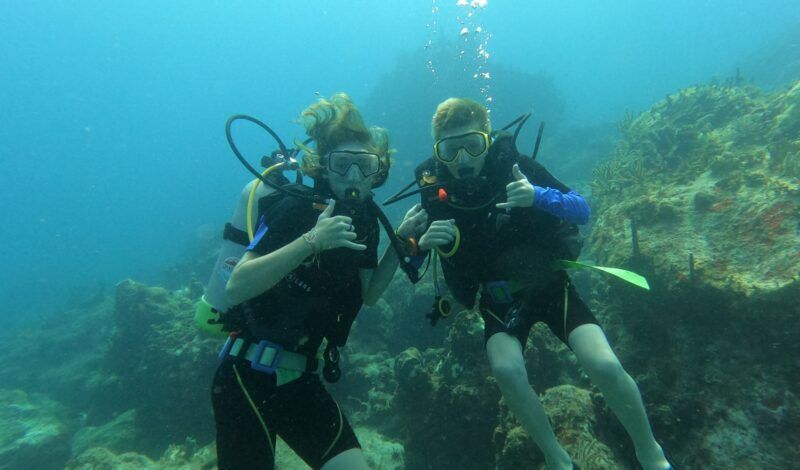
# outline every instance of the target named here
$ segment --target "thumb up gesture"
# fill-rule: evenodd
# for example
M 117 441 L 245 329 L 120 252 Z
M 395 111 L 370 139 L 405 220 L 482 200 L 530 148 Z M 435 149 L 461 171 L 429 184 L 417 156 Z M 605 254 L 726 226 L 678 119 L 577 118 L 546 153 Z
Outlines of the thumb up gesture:
M 328 206 L 319 216 L 316 224 L 313 229 L 302 236 L 312 247 L 315 252 L 319 252 L 342 247 L 358 251 L 362 251 L 366 249 L 366 245 L 354 242 L 357 236 L 350 217 L 340 215 L 336 216 L 332 216 L 335 205 L 335 199 Z
M 527 178 L 520 170 L 518 164 L 514 164 L 512 168 L 512 172 L 514 180 L 506 186 L 507 199 L 506 202 L 496 204 L 497 208 L 532 207 L 535 197 L 535 191 L 533 185 L 529 182 Z

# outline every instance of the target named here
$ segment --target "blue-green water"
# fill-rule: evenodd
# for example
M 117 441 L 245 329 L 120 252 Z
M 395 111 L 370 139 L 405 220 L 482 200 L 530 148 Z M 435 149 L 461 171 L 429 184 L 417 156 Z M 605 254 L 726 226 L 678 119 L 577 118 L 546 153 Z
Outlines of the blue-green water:
M 487 70 L 505 67 L 550 76 L 564 103 L 563 123 L 595 124 L 619 120 L 626 110 L 644 110 L 665 94 L 715 76 L 729 76 L 751 60 L 752 55 L 797 24 L 800 14 L 793 1 L 627 2 L 609 6 L 587 1 L 558 5 L 541 2 L 492 2 L 467 20 L 468 8 L 454 6 L 456 1 L 364 2 L 167 2 L 4 2 L 0 27 L 2 70 L 0 140 L 5 168 L 2 173 L 3 269 L 1 303 L 15 320 L 33 309 L 56 306 L 71 288 L 99 282 L 110 285 L 127 276 L 153 277 L 210 226 L 217 227 L 228 216 L 232 196 L 248 177 L 231 157 L 221 128 L 227 116 L 241 112 L 263 117 L 287 138 L 299 137 L 302 130 L 291 122 L 318 93 L 349 92 L 376 124 L 401 123 L 405 109 L 383 109 L 373 96 L 381 79 L 388 80 L 398 58 L 424 50 L 425 45 L 459 41 L 459 16 L 489 33 Z M 420 161 L 427 151 L 427 122 L 412 122 L 393 132 L 419 136 L 417 142 L 395 142 L 399 158 Z M 538 105 L 513 101 L 514 91 L 507 91 L 509 99 L 492 107 L 498 115 L 513 117 Z M 412 102 L 417 87 L 410 83 L 396 83 L 391 91 Z M 469 60 L 475 57 L 474 44 L 463 48 Z M 529 92 L 524 83 L 518 83 L 516 93 Z M 425 63 L 404 63 L 423 71 Z M 409 177 L 399 171 L 393 176 L 399 181 Z M 464 65 L 471 73 L 476 65 L 466 60 Z
M 793 0 L 742 1 L 544 2 L 490 0 L 484 5 L 460 5 L 454 0 L 388 1 L 223 1 L 126 2 L 4 1 L 0 21 L 0 215 L 3 229 L 0 233 L 0 322 L 9 348 L 0 357 L 0 386 L 8 403 L 45 411 L 46 417 L 3 410 L 0 425 L 52 421 L 62 428 L 58 450 L 45 464 L 57 469 L 79 454 L 76 437 L 81 430 L 108 423 L 130 409 L 139 409 L 138 437 L 124 438 L 114 452 L 132 451 L 158 459 L 167 446 L 196 438 L 198 448 L 212 442 L 206 368 L 216 343 L 190 335 L 197 374 L 182 377 L 200 391 L 185 399 L 198 408 L 170 416 L 171 406 L 150 408 L 156 397 L 113 399 L 125 369 L 104 354 L 125 349 L 113 337 L 122 328 L 117 284 L 128 278 L 181 293 L 135 295 L 191 317 L 192 280 L 205 282 L 220 232 L 249 176 L 233 157 L 223 134 L 227 117 L 242 112 L 267 121 L 287 142 L 305 137 L 295 118 L 311 102 L 339 91 L 350 93 L 369 123 L 389 128 L 395 161 L 389 181 L 375 196 L 381 200 L 411 181 L 414 166 L 430 156 L 430 118 L 437 103 L 452 95 L 469 96 L 488 105 L 494 125 L 502 125 L 524 112 L 534 111 L 534 121 L 547 121 L 541 161 L 562 180 L 590 195 L 592 168 L 613 156 L 621 134 L 618 124 L 649 109 L 669 95 L 698 84 L 748 84 L 770 91 L 783 91 L 800 77 L 800 6 Z M 386 301 L 406 307 L 369 309 L 395 327 L 406 313 L 426 329 L 402 325 L 399 336 L 385 325 L 365 319 L 353 333 L 350 380 L 333 391 L 350 400 L 346 410 L 360 426 L 378 430 L 404 445 L 409 468 L 423 468 L 406 424 L 377 425 L 402 408 L 372 409 L 379 402 L 396 399 L 397 363 L 410 348 L 441 348 L 450 329 L 430 330 L 419 317 L 429 307 L 430 295 L 392 285 Z M 780 391 L 767 393 L 756 412 L 715 422 L 711 406 L 691 426 L 717 430 L 700 448 L 759 448 L 760 435 L 799 433 L 795 398 Z M 645 324 L 609 334 L 650 393 L 649 408 L 667 407 L 668 393 L 659 388 L 680 367 L 637 356 L 631 345 L 653 333 Z M 537 391 L 567 380 L 587 387 L 563 350 L 537 345 L 558 372 L 531 379 Z M 790 183 L 798 149 L 782 144 L 769 149 L 775 173 L 790 182 L 781 197 L 797 201 Z M 694 416 L 688 408 L 656 411 L 655 426 L 667 442 L 690 448 L 669 416 Z M 236 137 L 253 162 L 275 146 L 266 135 L 242 125 Z M 620 443 L 615 455 L 628 466 L 634 462 L 624 432 L 614 423 L 598 431 L 600 441 Z M 742 354 L 755 371 L 774 357 L 757 342 Z M 763 138 L 796 143 L 800 131 L 787 124 Z M 530 154 L 537 125 L 528 123 L 520 138 L 521 150 Z M 796 385 L 797 363 L 773 373 Z M 509 424 L 501 421 L 476 423 L 482 436 Z M 581 288 L 603 299 L 608 294 L 583 277 Z M 407 201 L 386 210 L 395 222 L 411 203 Z M 783 350 L 789 340 L 769 337 L 770 348 Z M 708 311 L 726 303 L 716 298 L 703 298 Z M 736 431 L 754 420 L 765 426 L 756 431 Z M 39 345 L 30 358 L 24 346 L 33 341 Z M 175 429 L 153 432 L 173 418 Z M 21 398 L 16 389 L 45 396 Z M 711 385 L 727 379 L 703 375 Z M 137 364 L 156 369 L 159 360 Z M 732 330 L 747 322 L 740 317 Z M 678 458 L 688 468 L 701 468 Z

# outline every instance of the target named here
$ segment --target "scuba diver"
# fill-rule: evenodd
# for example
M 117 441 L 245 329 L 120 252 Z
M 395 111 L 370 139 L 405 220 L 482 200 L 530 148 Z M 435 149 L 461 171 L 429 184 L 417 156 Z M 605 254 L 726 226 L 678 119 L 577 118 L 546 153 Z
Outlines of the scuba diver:
M 583 197 L 553 177 L 535 158 L 541 136 L 541 128 L 533 159 L 518 153 L 515 142 L 517 133 L 492 132 L 487 108 L 470 99 L 450 98 L 438 106 L 432 120 L 433 156 L 415 168 L 415 176 L 423 207 L 432 222 L 416 244 L 421 254 L 432 249 L 438 255 L 445 280 L 451 294 L 461 305 L 472 308 L 480 291 L 478 306 L 485 325 L 485 346 L 492 372 L 508 406 L 544 454 L 548 469 L 577 468 L 557 439 L 537 395 L 529 383 L 523 353 L 530 329 L 536 322 L 544 322 L 575 354 L 581 367 L 600 390 L 632 439 L 638 461 L 646 470 L 671 468 L 652 432 L 637 385 L 621 366 L 597 320 L 577 292 L 559 260 L 576 260 L 581 246 L 577 225 L 587 223 L 591 211 Z M 432 324 L 450 311 L 437 295 L 438 305 L 429 316 Z
M 379 221 L 387 229 L 385 218 L 372 199 L 372 189 L 386 182 L 390 166 L 388 134 L 383 128 L 367 128 L 358 110 L 348 96 L 340 93 L 309 106 L 300 116 L 313 145 L 300 145 L 306 153 L 299 169 L 314 180 L 313 189 L 301 184 L 284 184 L 258 201 L 258 225 L 251 242 L 229 275 L 226 290 L 230 307 L 220 316 L 224 331 L 231 332 L 220 354 L 221 362 L 213 379 L 212 399 L 216 425 L 219 469 L 274 468 L 276 435 L 281 437 L 310 467 L 329 469 L 364 469 L 368 468 L 357 439 L 346 418 L 319 378 L 319 369 L 327 382 L 335 382 L 340 376 L 338 348 L 344 345 L 353 321 L 362 304 L 373 305 L 390 282 L 399 262 L 396 242 L 422 232 L 427 224 L 426 212 L 418 205 L 409 210 L 397 230 L 390 233 L 390 245 L 378 262 Z M 322 362 L 317 354 L 324 339 L 326 343 Z

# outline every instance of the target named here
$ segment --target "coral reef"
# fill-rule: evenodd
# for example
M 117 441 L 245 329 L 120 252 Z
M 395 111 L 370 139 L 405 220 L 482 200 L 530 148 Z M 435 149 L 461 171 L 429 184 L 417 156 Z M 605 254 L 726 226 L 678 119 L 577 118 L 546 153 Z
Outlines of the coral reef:
M 131 409 L 117 416 L 109 422 L 99 426 L 86 426 L 77 431 L 72 439 L 71 450 L 72 455 L 79 455 L 88 449 L 95 447 L 101 447 L 111 451 L 123 452 L 128 449 L 135 448 L 140 437 L 140 431 L 136 424 L 136 409 Z
M 36 323 L 35 328 L 24 328 L 4 331 L 1 341 L 5 348 L 0 354 L 0 374 L 3 378 L 3 386 L 7 388 L 19 388 L 27 391 L 47 394 L 70 408 L 85 410 L 93 408 L 97 403 L 92 399 L 107 387 L 110 378 L 101 370 L 108 346 L 108 338 L 112 335 L 113 323 L 108 320 L 114 307 L 111 298 L 82 308 L 66 308 L 57 315 L 48 317 Z
M 216 367 L 216 352 L 221 340 L 202 335 L 193 326 L 194 299 L 188 292 L 180 291 L 173 292 L 159 287 L 150 287 L 128 280 L 120 283 L 116 288 L 113 318 L 115 331 L 111 338 L 105 364 L 106 373 L 113 375 L 117 405 L 137 409 L 139 419 L 144 427 L 164 430 L 154 438 L 161 442 L 174 442 L 183 438 L 189 432 L 203 440 L 212 438 L 212 430 L 209 425 L 210 411 L 208 407 L 208 384 Z
M 159 460 L 155 460 L 136 452 L 116 452 L 104 447 L 92 447 L 69 461 L 65 467 L 69 470 L 155 470 L 159 469 L 174 470 L 181 470 L 190 469 L 203 470 L 216 468 L 216 458 L 213 443 L 201 448 L 193 441 L 189 441 L 184 445 L 170 445 Z M 285 468 L 298 468 L 296 467 L 281 467 Z
M 344 377 L 340 383 L 330 384 L 329 389 L 332 393 L 344 397 L 346 401 L 344 405 L 351 420 L 364 424 L 388 426 L 393 418 L 391 404 L 396 383 L 393 371 L 395 361 L 387 352 L 368 353 L 355 350 L 345 355 L 346 368 L 343 373 Z
M 365 457 L 370 467 L 375 469 L 400 470 L 406 468 L 405 461 L 405 449 L 402 443 L 389 439 L 381 434 L 372 429 L 361 427 L 356 427 L 355 432 L 363 449 Z
M 181 442 L 189 435 L 205 442 L 214 438 L 208 390 L 219 340 L 200 335 L 192 325 L 194 294 L 187 288 L 173 292 L 160 288 L 153 288 L 131 281 L 123 281 L 117 285 L 113 299 L 78 305 L 85 310 L 71 309 L 42 323 L 37 329 L 20 331 L 6 338 L 7 347 L 0 357 L 0 365 L 5 385 L 43 393 L 56 398 L 63 408 L 72 410 L 68 424 L 61 433 L 67 450 L 58 454 L 65 459 L 95 447 L 102 447 L 111 452 L 135 451 L 149 456 L 158 455 L 172 442 Z M 41 400 L 33 408 L 50 409 L 50 402 Z
M 394 404 L 394 413 L 403 417 L 401 431 L 406 447 L 409 468 L 484 468 L 492 463 L 494 453 L 491 436 L 497 413 L 499 393 L 489 377 L 488 364 L 482 356 L 483 335 L 480 317 L 475 312 L 465 312 L 452 319 L 443 348 L 431 348 L 422 353 L 414 347 L 405 351 L 395 360 L 398 383 Z
M 754 88 L 708 85 L 689 88 L 667 98 L 642 115 L 623 123 L 623 137 L 612 158 L 595 168 L 592 198 L 597 220 L 592 233 L 593 254 L 601 264 L 621 265 L 644 261 L 653 266 L 668 290 L 690 281 L 715 289 L 751 297 L 768 296 L 796 283 L 800 260 L 797 239 L 800 221 L 800 173 L 797 162 L 800 156 L 800 85 L 799 81 L 786 93 L 764 95 Z M 637 233 L 638 247 L 618 242 L 632 239 L 627 233 L 632 219 Z M 646 260 L 632 258 L 644 254 Z M 692 266 L 687 260 L 692 253 Z
M 442 468 L 450 466 L 468 468 L 517 468 L 521 465 L 528 468 L 534 463 L 541 462 L 541 455 L 521 428 L 509 424 L 512 420 L 500 400 L 500 393 L 489 370 L 484 350 L 483 323 L 477 312 L 466 310 L 445 321 L 448 334 L 443 347 L 426 349 L 408 348 L 395 358 L 395 377 L 398 385 L 393 403 L 394 414 L 404 418 L 398 420 L 408 454 L 409 468 Z M 558 396 L 552 387 L 558 384 L 584 382 L 565 346 L 541 324 L 533 329 L 525 354 L 528 371 L 535 389 Z M 583 445 L 584 437 L 591 437 L 590 428 L 581 424 L 586 431 L 573 439 L 574 445 Z M 571 402 L 556 397 L 552 402 L 554 410 L 561 406 L 569 407 Z M 585 411 L 579 407 L 574 407 L 573 417 Z M 458 442 L 457 446 L 446 445 L 447 442 Z M 572 428 L 572 422 L 568 421 L 565 428 Z M 590 414 L 581 419 L 592 420 Z
M 596 284 L 596 297 L 604 302 L 593 304 L 620 356 L 641 385 L 646 401 L 659 404 L 651 410 L 656 429 L 681 464 L 698 468 L 716 467 L 759 468 L 788 465 L 799 457 L 795 446 L 788 443 L 787 436 L 797 433 L 796 406 L 791 378 L 800 375 L 798 356 L 800 273 L 800 187 L 797 160 L 800 155 L 800 81 L 784 92 L 765 94 L 752 87 L 722 86 L 715 84 L 692 87 L 668 97 L 647 112 L 622 124 L 624 136 L 611 159 L 596 169 L 592 197 L 597 220 L 591 236 L 592 255 L 600 264 L 632 267 L 647 275 L 653 288 L 649 296 L 618 283 Z
M 558 439 L 573 458 L 582 468 L 593 469 L 621 469 L 626 468 L 614 455 L 610 448 L 596 437 L 600 434 L 596 429 L 598 422 L 602 422 L 602 406 L 593 399 L 591 392 L 571 385 L 560 385 L 548 389 L 540 398 L 553 425 Z M 506 407 L 502 405 L 500 422 L 495 430 L 495 444 L 498 450 L 496 469 L 507 469 L 540 467 L 545 468 L 541 454 L 522 428 L 518 425 Z
M 8 390 L 0 389 L 0 460 L 0 468 L 59 468 L 59 464 L 69 456 L 69 436 L 68 413 L 66 408 L 44 396 L 35 394 L 30 395 L 21 390 Z

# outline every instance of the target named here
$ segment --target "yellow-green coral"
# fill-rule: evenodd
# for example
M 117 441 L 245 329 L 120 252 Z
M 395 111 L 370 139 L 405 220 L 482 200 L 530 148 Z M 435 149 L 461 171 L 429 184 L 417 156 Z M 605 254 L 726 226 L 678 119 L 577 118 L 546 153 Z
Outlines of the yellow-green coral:
M 750 294 L 755 289 L 772 290 L 792 281 L 797 271 L 798 177 L 800 169 L 800 86 L 799 81 L 787 91 L 767 94 L 751 86 L 724 86 L 713 84 L 691 87 L 673 94 L 635 118 L 627 116 L 621 126 L 623 137 L 608 160 L 597 165 L 593 173 L 592 202 L 596 223 L 591 239 L 593 255 L 600 261 L 624 264 L 630 261 L 633 252 L 629 235 L 624 228 L 630 219 L 638 221 L 640 249 L 670 286 L 686 282 L 689 275 L 688 254 L 693 254 L 697 274 L 705 281 L 717 283 L 718 288 L 740 290 Z M 795 261 L 788 266 L 779 260 L 787 258 Z

